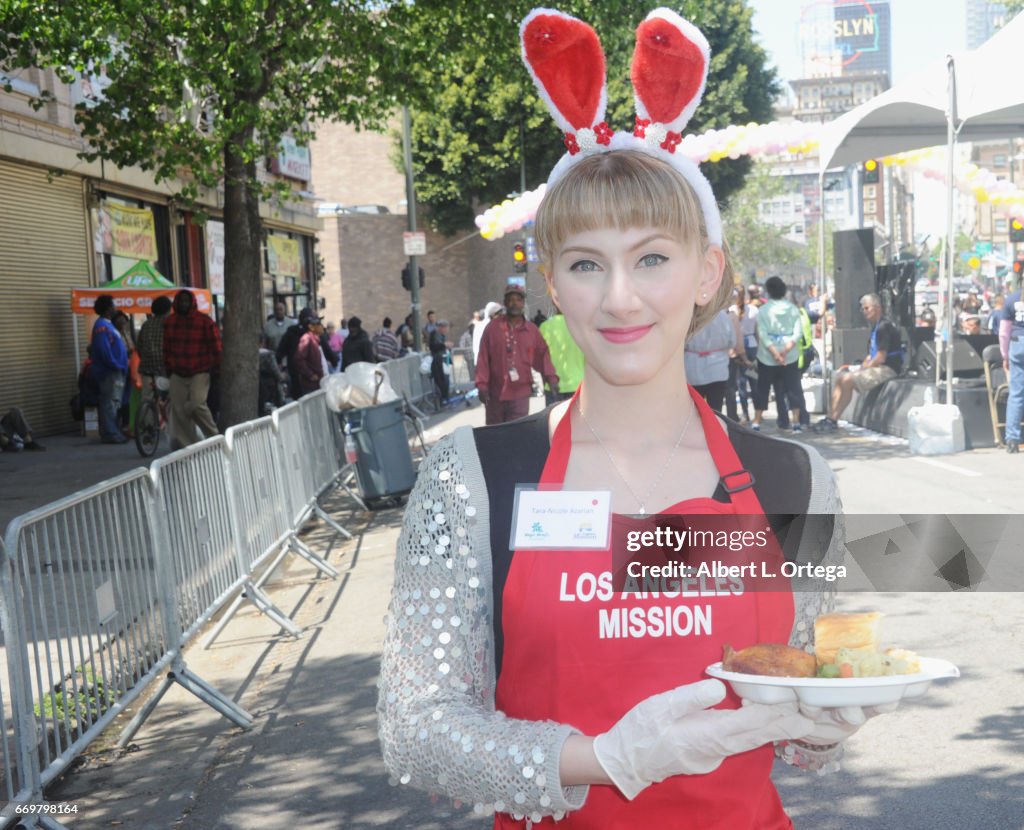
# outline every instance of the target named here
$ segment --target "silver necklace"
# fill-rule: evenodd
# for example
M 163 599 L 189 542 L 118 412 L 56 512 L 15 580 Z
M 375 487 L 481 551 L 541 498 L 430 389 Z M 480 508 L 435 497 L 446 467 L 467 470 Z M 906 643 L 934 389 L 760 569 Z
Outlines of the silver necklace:
M 653 482 L 642 498 L 638 497 L 602 440 L 585 416 L 579 398 L 577 398 L 577 409 L 581 418 L 604 452 L 615 471 L 639 506 L 639 515 L 646 515 L 646 502 L 653 493 L 679 447 L 689 427 L 696 405 L 692 406 L 685 423 L 671 451 L 665 460 Z

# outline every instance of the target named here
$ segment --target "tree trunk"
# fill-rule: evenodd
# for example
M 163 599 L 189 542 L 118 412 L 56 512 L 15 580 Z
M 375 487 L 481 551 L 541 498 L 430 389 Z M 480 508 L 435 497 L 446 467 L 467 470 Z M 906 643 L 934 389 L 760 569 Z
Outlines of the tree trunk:
M 252 130 L 240 135 L 225 148 L 225 193 L 224 216 L 225 251 L 225 290 L 224 347 L 221 371 L 221 415 L 224 428 L 258 417 L 258 358 L 259 340 L 263 319 L 261 247 L 262 226 L 259 214 L 259 197 L 254 185 L 256 178 L 256 162 L 246 163 L 239 149 L 252 135 Z

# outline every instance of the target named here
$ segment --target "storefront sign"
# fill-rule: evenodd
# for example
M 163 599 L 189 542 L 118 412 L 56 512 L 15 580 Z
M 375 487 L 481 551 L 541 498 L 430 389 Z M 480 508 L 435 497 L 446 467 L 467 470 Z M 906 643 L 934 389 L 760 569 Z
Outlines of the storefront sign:
M 205 225 L 206 237 L 206 250 L 208 281 L 210 291 L 214 294 L 224 295 L 224 226 L 221 221 L 209 220 Z
M 133 208 L 107 203 L 105 209 L 110 218 L 112 238 L 112 253 L 116 256 L 153 261 L 158 259 L 154 219 L 152 211 L 147 208 Z
M 270 234 L 267 238 L 268 266 L 269 272 L 277 276 L 300 277 L 301 273 L 301 261 L 298 240 Z
M 308 147 L 298 144 L 292 137 L 284 137 L 281 142 L 280 148 L 272 170 L 279 175 L 305 182 L 309 181 L 311 177 L 311 159 Z

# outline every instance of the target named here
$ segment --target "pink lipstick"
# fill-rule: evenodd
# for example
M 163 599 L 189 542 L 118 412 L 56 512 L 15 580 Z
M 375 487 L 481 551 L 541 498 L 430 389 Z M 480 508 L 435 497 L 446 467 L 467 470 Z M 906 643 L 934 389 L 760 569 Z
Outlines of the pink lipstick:
M 643 337 L 649 331 L 653 328 L 653 324 L 642 326 L 599 329 L 599 332 L 608 340 L 613 343 L 620 344 L 631 343 Z

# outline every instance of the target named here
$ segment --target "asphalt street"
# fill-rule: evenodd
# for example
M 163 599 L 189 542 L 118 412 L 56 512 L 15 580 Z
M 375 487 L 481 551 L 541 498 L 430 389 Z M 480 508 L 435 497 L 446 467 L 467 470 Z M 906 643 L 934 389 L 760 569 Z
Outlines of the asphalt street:
M 320 579 L 305 561 L 291 558 L 268 585 L 272 598 L 305 628 L 302 639 L 286 637 L 255 611 L 240 612 L 211 650 L 193 645 L 185 655 L 191 669 L 233 697 L 256 717 L 253 729 L 242 733 L 179 688 L 169 692 L 126 753 L 98 745 L 48 797 L 77 805 L 79 812 L 64 823 L 70 828 L 241 830 L 288 827 L 357 828 L 479 828 L 488 826 L 464 806 L 388 783 L 377 745 L 375 714 L 376 678 L 401 510 L 393 509 L 366 514 L 337 492 L 325 504 L 357 537 L 344 544 L 316 525 L 307 539 L 343 572 L 338 580 Z M 831 776 L 806 775 L 777 763 L 774 778 L 797 828 L 864 830 L 970 828 L 1017 830 L 1024 828 L 1024 594 L 986 590 L 946 590 L 928 593 L 840 593 L 840 609 L 884 611 L 883 641 L 956 662 L 963 677 L 935 683 L 926 697 L 870 722 L 851 741 L 841 771 Z M 837 435 L 800 437 L 817 445 L 837 472 L 847 513 L 1015 513 L 1024 482 L 1024 460 L 991 449 L 932 459 L 910 457 L 906 444 L 853 430 Z M 0 505 L 17 489 L 20 506 L 33 503 L 32 481 L 49 481 L 49 493 L 62 480 L 55 471 L 77 476 L 87 458 L 60 457 L 59 441 L 45 454 L 0 457 Z M 431 429 L 434 438 L 458 423 L 480 423 L 484 413 L 480 407 L 454 412 Z M 19 488 L 5 473 L 9 464 L 38 464 Z M 89 452 L 118 453 L 129 468 L 138 462 L 120 447 L 96 447 Z

